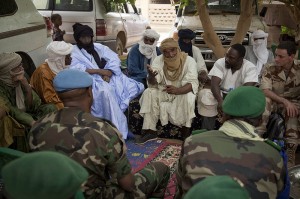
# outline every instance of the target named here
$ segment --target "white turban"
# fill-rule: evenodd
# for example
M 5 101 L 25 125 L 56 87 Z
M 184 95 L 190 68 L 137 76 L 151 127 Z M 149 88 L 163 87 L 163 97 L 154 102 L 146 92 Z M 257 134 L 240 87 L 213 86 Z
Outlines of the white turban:
M 71 54 L 71 53 L 73 49 L 73 45 L 69 43 L 63 42 L 65 41 L 52 41 L 47 47 L 47 49 L 48 59 L 45 60 L 48 64 L 51 70 L 56 74 L 62 70 L 66 68 L 65 63 L 65 56 Z
M 143 37 L 154 38 L 155 40 L 156 41 L 152 44 L 153 45 L 145 44 L 143 38 L 142 39 L 139 43 L 139 51 L 148 59 L 150 59 L 150 64 L 152 64 L 153 60 L 156 58 L 157 54 L 156 48 L 158 40 L 159 40 L 160 36 L 155 30 L 151 29 L 146 29 L 144 33 L 143 32 Z
M 255 31 L 254 31 L 251 37 L 252 38 L 253 46 L 253 51 L 257 58 L 257 64 L 256 62 L 257 70 L 257 74 L 260 75 L 263 65 L 266 64 L 269 56 L 269 53 L 267 47 L 267 41 L 268 33 L 266 33 L 262 30 L 257 30 Z M 265 38 L 263 39 L 253 40 L 256 38 Z
M 151 29 L 146 29 L 144 33 L 143 34 L 144 38 L 146 35 L 146 37 L 153 38 L 157 41 L 159 40 L 160 36 L 155 30 Z

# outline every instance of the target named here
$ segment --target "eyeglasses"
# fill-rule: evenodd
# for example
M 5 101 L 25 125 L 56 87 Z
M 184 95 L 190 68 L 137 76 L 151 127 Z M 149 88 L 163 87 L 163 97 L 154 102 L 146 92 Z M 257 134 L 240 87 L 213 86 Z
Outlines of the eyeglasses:
M 155 41 L 155 39 L 154 38 L 144 37 L 144 43 L 154 43 Z
M 264 40 L 266 38 L 263 37 L 261 38 L 255 38 L 253 39 L 254 41 L 259 40 Z

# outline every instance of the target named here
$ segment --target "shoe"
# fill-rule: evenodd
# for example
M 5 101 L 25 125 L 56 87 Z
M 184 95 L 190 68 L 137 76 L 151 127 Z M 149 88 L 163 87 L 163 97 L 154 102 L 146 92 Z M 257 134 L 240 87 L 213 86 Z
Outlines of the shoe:
M 154 140 L 158 138 L 156 134 L 146 134 L 141 137 L 136 139 L 135 142 L 137 144 L 143 144 L 151 140 Z

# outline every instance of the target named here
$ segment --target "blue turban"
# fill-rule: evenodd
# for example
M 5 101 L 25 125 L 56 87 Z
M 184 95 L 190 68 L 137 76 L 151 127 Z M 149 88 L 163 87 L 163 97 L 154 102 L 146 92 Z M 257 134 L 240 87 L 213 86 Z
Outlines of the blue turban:
M 63 70 L 56 75 L 53 81 L 53 85 L 55 90 L 58 92 L 63 92 L 75 89 L 86 88 L 91 86 L 93 82 L 93 78 L 87 72 L 83 72 L 78 70 L 70 69 L 65 69 L 67 70 Z

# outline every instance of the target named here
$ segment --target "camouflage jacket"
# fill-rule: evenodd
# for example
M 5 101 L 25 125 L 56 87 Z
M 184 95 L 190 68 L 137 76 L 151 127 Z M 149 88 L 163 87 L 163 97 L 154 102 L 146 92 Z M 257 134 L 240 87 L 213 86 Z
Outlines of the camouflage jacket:
M 260 89 L 267 89 L 271 90 L 276 94 L 289 100 L 295 102 L 299 102 L 300 100 L 300 65 L 293 64 L 293 65 L 290 72 L 287 78 L 282 67 L 278 66 L 277 67 L 274 62 L 270 64 L 266 64 L 262 73 L 262 77 Z
M 278 150 L 263 141 L 257 141 L 228 136 L 221 131 L 214 130 L 190 136 L 184 142 L 181 156 L 179 160 L 178 167 L 176 172 L 178 185 L 177 188 L 176 198 L 182 198 L 192 186 L 207 176 L 220 175 L 227 175 L 240 179 L 244 184 L 249 193 L 253 199 L 257 199 L 276 198 L 278 192 L 282 190 L 284 186 L 284 182 L 285 172 L 283 164 L 283 160 L 280 155 Z M 242 132 L 245 129 L 241 128 Z
M 116 128 L 107 121 L 95 117 L 76 108 L 64 108 L 46 116 L 37 122 L 30 131 L 30 148 L 35 151 L 42 150 L 50 150 L 59 152 L 67 155 L 79 163 L 88 170 L 90 176 L 87 182 L 84 186 L 84 191 L 86 198 L 103 198 L 99 195 L 103 195 L 109 187 L 114 186 L 118 187 L 117 180 L 131 172 L 131 166 L 126 156 L 126 147 L 121 135 Z

